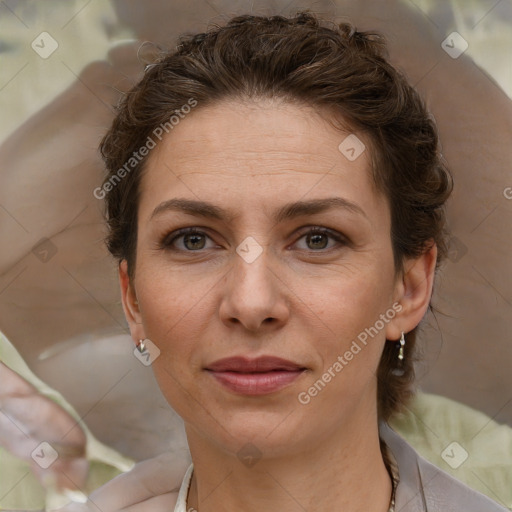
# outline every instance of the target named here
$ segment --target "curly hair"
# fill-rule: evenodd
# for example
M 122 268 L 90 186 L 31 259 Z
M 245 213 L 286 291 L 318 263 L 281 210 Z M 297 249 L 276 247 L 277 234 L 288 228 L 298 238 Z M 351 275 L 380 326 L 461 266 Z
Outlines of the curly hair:
M 350 23 L 335 23 L 320 19 L 306 10 L 293 17 L 244 15 L 232 18 L 223 26 L 214 26 L 204 33 L 181 36 L 175 49 L 163 52 L 153 65 L 148 66 L 143 77 L 120 102 L 112 126 L 102 141 L 100 149 L 108 172 L 103 185 L 108 228 L 107 247 L 118 260 L 127 260 L 130 277 L 134 275 L 137 238 L 137 220 L 139 185 L 146 158 L 137 153 L 152 137 L 158 126 L 170 127 L 170 116 L 180 113 L 185 105 L 203 107 L 225 99 L 245 100 L 263 98 L 277 98 L 290 102 L 309 105 L 340 129 L 363 132 L 370 142 L 372 184 L 387 198 L 391 214 L 391 240 L 396 274 L 403 274 L 405 258 L 420 256 L 435 243 L 438 249 L 436 270 L 447 255 L 447 237 L 444 205 L 453 188 L 452 178 L 441 157 L 436 126 L 422 99 L 403 74 L 389 63 L 384 37 L 375 32 L 358 32 Z M 397 344 L 386 342 L 379 365 L 377 401 L 379 418 L 385 420 L 412 397 L 417 327 L 408 333 L 404 364 L 397 372 Z M 132 160 L 131 169 L 125 165 Z

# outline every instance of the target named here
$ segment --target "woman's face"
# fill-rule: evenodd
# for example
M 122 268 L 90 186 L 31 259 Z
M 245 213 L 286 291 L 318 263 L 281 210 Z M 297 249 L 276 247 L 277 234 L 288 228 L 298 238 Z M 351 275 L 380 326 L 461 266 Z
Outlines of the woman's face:
M 309 108 L 269 101 L 245 104 L 228 101 L 206 108 L 199 106 L 171 131 L 150 154 L 141 185 L 135 277 L 125 299 L 125 307 L 132 311 L 131 331 L 135 340 L 148 338 L 161 352 L 152 365 L 162 393 L 185 421 L 189 436 L 199 436 L 234 454 L 249 441 L 265 454 L 313 446 L 337 432 L 356 431 L 376 418 L 376 371 L 386 338 L 397 339 L 403 327 L 399 325 L 399 280 L 395 280 L 390 233 L 390 210 L 385 198 L 371 187 L 369 146 L 356 158 L 363 146 L 355 146 L 353 137 L 340 145 L 349 134 L 339 132 Z M 285 359 L 289 364 L 268 359 L 256 361 L 263 356 Z M 224 362 L 218 360 L 234 357 L 241 359 Z M 193 228 L 192 235 L 178 232 Z

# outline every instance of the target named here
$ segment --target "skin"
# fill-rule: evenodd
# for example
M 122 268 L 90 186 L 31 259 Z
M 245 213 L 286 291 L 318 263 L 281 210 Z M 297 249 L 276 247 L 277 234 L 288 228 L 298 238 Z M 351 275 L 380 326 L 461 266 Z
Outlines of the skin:
M 376 372 L 384 344 L 415 328 L 425 313 L 431 296 L 437 250 L 435 245 L 418 259 L 405 261 L 404 275 L 395 275 L 390 236 L 390 211 L 386 198 L 373 188 L 369 172 L 369 141 L 359 134 L 367 149 L 353 162 L 345 158 L 337 147 L 349 133 L 341 133 L 308 107 L 267 100 L 239 103 L 229 99 L 209 107 L 197 107 L 151 152 L 141 184 L 135 276 L 130 280 L 125 260 L 119 265 L 124 310 L 135 342 L 148 338 L 161 350 L 152 367 L 166 400 L 183 417 L 195 469 L 187 505 L 203 512 L 218 510 L 273 511 L 324 510 L 387 511 L 392 486 L 379 449 L 376 395 Z M 203 368 L 217 359 L 236 355 L 273 355 L 297 362 L 308 370 L 282 390 L 255 398 L 236 394 L 223 387 Z M 397 302 L 403 309 L 305 406 L 296 396 L 311 387 L 364 330 L 373 324 Z M 277 222 L 275 212 L 286 203 L 339 196 L 359 205 L 365 215 L 337 208 Z M 230 218 L 219 220 L 168 209 L 152 215 L 160 204 L 174 198 L 208 201 L 230 212 Z M 235 250 L 247 236 L 252 236 L 264 251 L 249 264 Z M 183 236 L 166 246 L 161 241 L 182 227 L 195 227 L 206 235 L 185 245 Z M 236 454 L 248 442 L 257 448 L 262 456 L 252 468 L 243 464 Z M 309 241 L 306 235 L 313 225 L 345 236 L 346 244 L 322 235 Z

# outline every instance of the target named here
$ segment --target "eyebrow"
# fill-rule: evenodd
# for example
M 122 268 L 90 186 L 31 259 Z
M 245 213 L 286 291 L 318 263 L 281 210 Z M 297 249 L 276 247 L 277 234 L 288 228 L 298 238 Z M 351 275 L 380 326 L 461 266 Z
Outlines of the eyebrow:
M 276 222 L 280 222 L 302 216 L 311 215 L 321 213 L 334 208 L 343 209 L 362 216 L 369 220 L 368 216 L 359 205 L 341 197 L 329 197 L 327 198 L 315 199 L 303 201 L 299 201 L 286 204 L 277 210 L 275 217 Z M 220 220 L 229 221 L 236 217 L 232 212 L 205 201 L 193 200 L 181 198 L 175 198 L 163 202 L 156 207 L 152 213 L 150 219 L 164 212 L 171 211 L 180 211 L 196 216 Z

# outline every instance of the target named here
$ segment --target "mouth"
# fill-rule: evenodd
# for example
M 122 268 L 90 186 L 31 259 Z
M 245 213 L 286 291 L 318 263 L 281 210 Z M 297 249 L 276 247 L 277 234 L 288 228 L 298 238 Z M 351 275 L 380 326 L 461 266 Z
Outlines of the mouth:
M 207 366 L 205 370 L 210 373 L 215 380 L 225 388 L 238 394 L 257 396 L 276 392 L 288 386 L 303 374 L 308 369 L 294 362 L 271 356 L 263 356 L 252 360 L 242 357 L 232 357 L 219 360 Z

